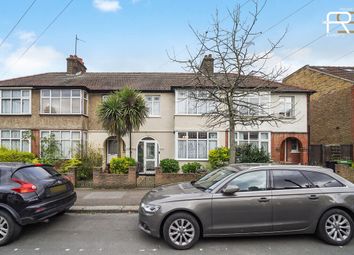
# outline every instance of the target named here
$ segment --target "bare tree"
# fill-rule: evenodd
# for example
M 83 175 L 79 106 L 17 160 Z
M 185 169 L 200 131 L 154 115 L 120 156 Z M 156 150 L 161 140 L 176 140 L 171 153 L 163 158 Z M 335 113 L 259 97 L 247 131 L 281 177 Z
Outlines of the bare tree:
M 197 102 L 208 104 L 208 110 L 202 114 L 208 118 L 207 122 L 210 127 L 225 126 L 229 129 L 230 137 L 230 163 L 236 163 L 235 125 L 257 126 L 263 123 L 276 123 L 286 121 L 278 114 L 274 114 L 272 110 L 274 106 L 270 101 L 270 92 L 279 87 L 277 81 L 285 71 L 284 69 L 268 68 L 267 63 L 285 35 L 286 30 L 280 38 L 274 41 L 268 40 L 268 48 L 258 53 L 255 48 L 256 39 L 264 35 L 260 32 L 254 32 L 258 18 L 264 7 L 259 5 L 257 1 L 253 1 L 254 10 L 248 14 L 246 20 L 241 14 L 241 9 L 239 5 L 228 11 L 228 17 L 232 24 L 225 22 L 220 20 L 217 11 L 213 20 L 212 27 L 202 34 L 192 27 L 191 28 L 199 44 L 198 50 L 192 52 L 187 47 L 188 59 L 183 60 L 177 59 L 175 55 L 169 54 L 170 59 L 183 65 L 186 70 L 195 74 L 192 83 L 191 95 Z

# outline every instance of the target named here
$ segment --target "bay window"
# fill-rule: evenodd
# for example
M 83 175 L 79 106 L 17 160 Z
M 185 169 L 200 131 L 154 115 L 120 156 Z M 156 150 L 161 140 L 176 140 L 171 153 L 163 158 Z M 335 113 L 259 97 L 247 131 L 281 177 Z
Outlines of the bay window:
M 250 144 L 258 148 L 258 149 L 262 149 L 267 152 L 270 153 L 270 133 L 268 132 L 256 132 L 252 131 L 250 132 L 246 131 L 248 132 L 236 132 L 235 135 L 235 139 L 237 146 L 241 146 L 245 144 Z
M 44 139 L 49 138 L 53 136 L 59 148 L 60 154 L 62 159 L 68 159 L 72 158 L 75 154 L 76 153 L 81 151 L 81 144 L 85 150 L 86 146 L 86 142 L 87 136 L 86 132 L 78 131 L 59 131 L 61 130 L 50 131 L 44 130 L 46 131 L 41 131 L 41 142 L 43 145 Z
M 208 152 L 213 149 L 217 147 L 217 132 L 177 132 L 177 159 L 202 159 L 204 160 L 208 158 Z
M 79 89 L 41 89 L 41 114 L 81 114 L 88 115 L 88 94 L 86 91 Z
M 30 114 L 31 112 L 30 102 L 31 94 L 31 90 L 27 89 L 1 89 L 0 92 L 0 113 L 3 114 L 12 114 L 16 115 L 25 114 Z
M 1 147 L 7 148 L 8 149 L 20 151 L 29 152 L 31 151 L 31 138 L 30 131 L 28 130 L 0 130 L 0 141 Z

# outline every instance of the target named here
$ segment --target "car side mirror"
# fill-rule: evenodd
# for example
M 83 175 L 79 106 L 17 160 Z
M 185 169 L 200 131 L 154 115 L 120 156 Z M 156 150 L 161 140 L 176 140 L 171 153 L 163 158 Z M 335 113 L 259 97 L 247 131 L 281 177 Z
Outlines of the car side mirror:
M 229 185 L 225 187 L 222 191 L 223 194 L 228 195 L 232 195 L 240 190 L 240 188 L 238 186 L 234 185 Z

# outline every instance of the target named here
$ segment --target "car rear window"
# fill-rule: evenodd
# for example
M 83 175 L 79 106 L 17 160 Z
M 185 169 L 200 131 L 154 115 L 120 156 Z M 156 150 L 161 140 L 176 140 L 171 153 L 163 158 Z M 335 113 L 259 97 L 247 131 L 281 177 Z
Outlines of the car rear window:
M 44 179 L 46 179 L 58 174 L 52 167 L 43 166 L 32 166 L 28 167 L 21 168 L 18 170 L 13 173 L 12 178 L 14 178 L 29 182 L 32 182 Z
M 322 187 L 343 187 L 344 185 L 332 177 L 324 173 L 317 172 L 303 171 L 304 175 L 317 187 L 321 188 Z
M 292 189 L 309 188 L 310 186 L 309 182 L 308 181 L 299 171 L 295 170 L 273 170 L 273 183 L 274 189 Z

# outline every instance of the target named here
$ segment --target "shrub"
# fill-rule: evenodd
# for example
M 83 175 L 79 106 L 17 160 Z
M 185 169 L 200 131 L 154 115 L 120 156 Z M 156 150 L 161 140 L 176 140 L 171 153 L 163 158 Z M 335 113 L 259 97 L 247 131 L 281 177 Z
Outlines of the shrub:
M 179 164 L 177 160 L 173 159 L 164 159 L 160 161 L 161 172 L 162 171 L 164 173 L 177 173 L 179 170 Z
M 33 153 L 27 152 L 23 152 L 14 150 L 10 150 L 5 148 L 0 148 L 0 162 L 16 162 L 33 163 L 31 162 L 35 159 L 35 155 Z
M 230 156 L 230 152 L 229 148 L 224 147 L 220 147 L 209 151 L 208 159 L 212 169 L 214 169 L 227 165 L 229 162 Z
M 201 170 L 202 165 L 200 163 L 196 162 L 192 162 L 190 163 L 184 164 L 182 167 L 183 174 L 184 173 L 196 173 L 200 168 Z
M 110 162 L 110 172 L 116 174 L 127 174 L 128 172 L 129 166 L 134 166 L 136 165 L 136 161 L 133 158 L 125 157 L 120 158 L 116 157 L 118 158 L 112 158 Z
M 65 173 L 70 172 L 68 171 L 72 168 L 77 168 L 82 166 L 82 161 L 79 159 L 75 157 L 66 161 L 61 165 L 60 170 L 61 173 Z
M 237 154 L 238 162 L 243 163 L 268 163 L 270 160 L 269 154 L 262 148 L 260 150 L 258 147 L 251 144 L 246 144 L 237 148 Z
M 41 163 L 53 165 L 55 165 L 57 160 L 58 161 L 61 157 L 61 154 L 59 146 L 56 140 L 55 141 L 55 136 L 56 135 L 52 134 L 48 137 L 44 137 L 41 142 L 41 160 L 40 158 Z
M 92 179 L 93 173 L 93 169 L 96 167 L 102 167 L 102 163 L 103 157 L 99 149 L 96 149 L 90 146 L 89 146 L 86 151 L 87 152 L 78 153 L 78 157 L 81 161 L 81 165 L 78 166 L 77 171 L 77 176 L 79 180 L 85 180 Z

